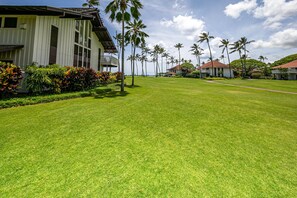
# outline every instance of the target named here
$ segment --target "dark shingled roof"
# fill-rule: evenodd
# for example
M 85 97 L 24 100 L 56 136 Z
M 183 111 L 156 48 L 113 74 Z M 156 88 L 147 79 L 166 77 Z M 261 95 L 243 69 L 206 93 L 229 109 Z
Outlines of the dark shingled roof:
M 99 14 L 99 10 L 96 8 L 59 8 L 47 6 L 0 6 L 0 15 L 28 15 L 51 16 L 58 16 L 61 18 L 73 18 L 79 20 L 90 20 L 93 26 L 93 30 L 96 34 L 102 44 L 104 48 L 106 53 L 116 53 L 117 51 L 116 47 L 107 29 L 104 25 L 102 20 Z

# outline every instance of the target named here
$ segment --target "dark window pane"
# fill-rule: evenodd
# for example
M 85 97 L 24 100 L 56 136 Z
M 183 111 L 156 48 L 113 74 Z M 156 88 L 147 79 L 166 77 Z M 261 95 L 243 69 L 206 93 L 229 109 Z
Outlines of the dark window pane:
M 82 67 L 82 59 L 83 59 L 82 55 L 83 53 L 82 52 L 83 48 L 81 47 L 79 47 L 79 62 L 78 66 L 81 67 Z
M 101 58 L 101 50 L 99 47 L 98 58 L 98 71 L 102 71 L 100 70 Z
M 58 28 L 54 26 L 52 26 L 51 28 L 51 32 L 50 49 L 49 62 L 50 66 L 52 64 L 56 64 L 57 52 L 58 36 Z
M 0 16 L 0 29 L 2 26 L 2 18 Z
M 79 59 L 78 52 L 78 47 L 76 44 L 74 47 L 74 61 L 73 66 L 77 67 L 78 65 L 78 57 Z
M 79 33 L 77 32 L 75 32 L 75 43 L 79 43 Z
M 88 42 L 88 48 L 91 48 L 91 39 L 89 39 Z
M 13 17 L 7 17 L 5 18 L 4 27 L 7 28 L 16 28 L 17 26 L 17 18 Z

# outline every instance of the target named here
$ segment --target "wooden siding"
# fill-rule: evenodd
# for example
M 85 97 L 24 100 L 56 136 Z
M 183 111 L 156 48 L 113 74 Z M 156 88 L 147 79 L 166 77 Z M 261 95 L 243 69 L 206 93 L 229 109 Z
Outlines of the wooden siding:
M 91 68 L 95 70 L 96 71 L 98 71 L 98 67 L 99 57 L 98 58 L 99 52 L 99 47 L 101 50 L 101 57 L 104 53 L 104 49 L 101 43 L 98 38 L 94 32 L 92 32 L 92 36 L 91 40 L 92 38 L 91 53 Z
M 38 63 L 40 65 L 48 65 L 49 63 L 51 28 L 52 25 L 58 28 L 58 42 L 57 55 L 57 59 L 56 63 L 65 66 L 70 66 L 73 64 L 74 52 L 74 47 L 75 25 L 75 19 L 62 19 L 58 17 L 50 16 L 37 16 L 36 22 L 36 26 L 34 46 L 33 61 Z
M 0 45 L 24 45 L 24 48 L 22 49 L 15 50 L 10 52 L 0 53 L 0 60 L 12 60 L 14 64 L 21 66 L 23 68 L 27 65 L 31 64 L 33 61 L 34 36 L 35 32 L 35 24 L 36 16 L 19 16 L 9 15 L 9 17 L 18 17 L 17 28 L 0 28 Z M 26 24 L 26 29 L 21 29 L 22 24 Z M 1 19 L 7 16 L 0 15 Z

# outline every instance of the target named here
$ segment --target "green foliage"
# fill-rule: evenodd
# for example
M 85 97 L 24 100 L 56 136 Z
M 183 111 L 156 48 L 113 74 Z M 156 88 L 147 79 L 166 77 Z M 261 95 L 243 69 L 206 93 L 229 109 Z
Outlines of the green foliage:
M 68 91 L 79 91 L 95 87 L 98 83 L 98 79 L 99 79 L 95 71 L 91 69 L 88 69 L 80 67 L 81 68 L 73 67 L 66 67 L 67 71 L 65 73 L 65 77 L 63 80 L 63 90 Z
M 39 93 L 39 94 L 45 91 L 51 92 L 54 93 L 61 93 L 62 82 L 64 78 L 65 74 L 66 68 L 61 67 L 58 65 L 50 65 L 46 67 L 39 67 L 35 65 L 31 65 L 33 66 L 28 66 L 25 71 L 26 73 L 25 83 L 27 88 L 29 92 L 34 93 Z
M 262 75 L 262 73 L 258 72 L 254 72 L 251 74 L 251 78 L 256 79 L 260 79 Z
M 218 77 L 207 77 L 203 79 L 207 80 L 211 80 L 209 81 L 216 80 L 226 80 L 226 78 Z
M 34 65 L 26 67 L 26 80 L 25 78 L 26 88 L 32 93 L 37 93 L 39 94 L 45 92 L 56 93 L 60 93 L 64 91 L 79 91 L 92 88 L 96 86 L 98 82 L 98 77 L 95 71 L 91 69 L 71 67 L 62 67 L 58 65 L 52 65 L 44 67 L 38 67 Z
M 271 66 L 273 67 L 284 64 L 291 62 L 295 60 L 297 60 L 297 54 L 293 54 L 288 56 L 287 56 L 279 60 L 274 62 Z
M 17 66 L 12 64 L 8 64 L 1 62 L 0 63 L 0 97 L 8 96 L 15 93 L 22 79 L 22 73 L 20 67 Z
M 110 72 L 99 72 L 97 73 L 99 80 L 99 82 L 102 84 L 108 84 L 110 82 L 111 74 Z
M 246 62 L 246 72 L 247 74 L 251 74 L 252 70 L 254 69 L 258 69 L 262 70 L 266 67 L 267 67 L 266 63 L 264 63 L 260 61 L 253 59 L 247 59 Z M 240 62 L 245 60 L 243 60 L 238 59 L 233 61 L 230 64 L 232 68 L 238 71 L 241 71 L 242 69 L 242 62 Z

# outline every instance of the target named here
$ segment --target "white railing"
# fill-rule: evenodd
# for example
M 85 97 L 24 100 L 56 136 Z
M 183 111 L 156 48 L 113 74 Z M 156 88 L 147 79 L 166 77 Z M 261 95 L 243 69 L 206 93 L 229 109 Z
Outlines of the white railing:
M 118 64 L 118 59 L 112 56 L 108 55 L 103 55 L 105 56 L 101 56 L 101 64 L 105 66 L 112 66 L 116 67 L 120 64 Z

